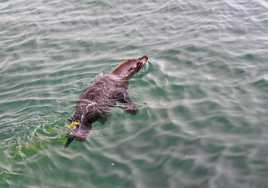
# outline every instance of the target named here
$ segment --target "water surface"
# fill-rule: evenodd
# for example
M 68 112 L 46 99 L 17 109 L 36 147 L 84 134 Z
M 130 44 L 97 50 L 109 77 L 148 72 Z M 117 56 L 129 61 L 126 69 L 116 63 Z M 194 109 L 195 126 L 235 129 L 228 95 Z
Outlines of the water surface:
M 268 129 L 267 125 L 268 119 L 268 54 L 268 3 L 263 0 L 216 0 L 190 1 L 172 0 L 168 1 L 152 0 L 125 1 L 121 0 L 87 0 L 73 1 L 53 0 L 49 1 L 39 0 L 2 0 L 0 4 L 0 157 L 0 187 L 23 188 L 71 188 L 75 187 L 118 188 L 142 188 L 146 187 L 195 188 L 264 188 L 268 187 Z M 114 109 L 107 122 L 94 124 L 94 129 L 86 142 L 72 144 L 68 150 L 63 150 L 63 145 L 66 121 L 73 113 L 74 102 L 82 91 L 97 77 L 109 72 L 123 59 L 141 56 L 145 54 L 150 57 L 150 65 L 146 67 L 130 82 L 130 94 L 139 107 L 139 113 L 134 116 L 124 113 L 119 109 Z

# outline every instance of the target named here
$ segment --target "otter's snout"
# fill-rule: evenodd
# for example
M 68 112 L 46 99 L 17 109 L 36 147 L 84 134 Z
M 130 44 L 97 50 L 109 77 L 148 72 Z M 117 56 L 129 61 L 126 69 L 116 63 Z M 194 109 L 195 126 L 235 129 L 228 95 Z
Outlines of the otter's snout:
M 145 55 L 140 58 L 139 59 L 142 63 L 143 65 L 147 63 L 148 61 L 148 56 Z

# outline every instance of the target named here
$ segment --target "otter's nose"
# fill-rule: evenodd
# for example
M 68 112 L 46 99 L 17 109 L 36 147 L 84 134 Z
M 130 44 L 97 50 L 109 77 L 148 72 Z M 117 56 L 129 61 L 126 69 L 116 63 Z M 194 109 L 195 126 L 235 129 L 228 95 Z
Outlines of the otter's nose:
M 140 58 L 138 59 L 144 64 L 148 62 L 148 56 L 145 55 Z

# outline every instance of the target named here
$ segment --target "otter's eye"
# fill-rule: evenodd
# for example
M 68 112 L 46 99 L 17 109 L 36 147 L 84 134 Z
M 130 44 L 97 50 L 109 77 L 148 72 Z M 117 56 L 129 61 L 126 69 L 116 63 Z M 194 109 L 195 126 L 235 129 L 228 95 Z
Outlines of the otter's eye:
M 135 70 L 135 68 L 133 67 L 131 67 L 127 70 L 130 72 L 133 70 Z

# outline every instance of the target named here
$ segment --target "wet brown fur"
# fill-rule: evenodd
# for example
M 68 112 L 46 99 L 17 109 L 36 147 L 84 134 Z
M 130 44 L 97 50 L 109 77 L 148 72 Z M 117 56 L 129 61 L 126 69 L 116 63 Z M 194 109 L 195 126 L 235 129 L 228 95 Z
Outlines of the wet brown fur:
M 104 76 L 100 78 L 95 81 L 80 95 L 79 100 L 76 105 L 74 115 L 71 119 L 71 121 L 76 121 L 77 119 L 80 123 L 80 125 L 74 129 L 69 132 L 68 136 L 70 140 L 66 146 L 66 147 L 70 144 L 73 139 L 80 140 L 84 140 L 86 139 L 85 135 L 88 135 L 89 131 L 91 128 L 93 122 L 101 118 L 105 117 L 107 113 L 111 111 L 111 107 L 115 106 L 118 102 L 124 104 L 125 104 L 125 111 L 132 113 L 134 113 L 137 111 L 136 106 L 130 99 L 127 92 L 128 86 L 128 80 L 136 73 L 137 73 L 148 60 L 148 56 L 144 56 L 140 58 L 127 60 L 116 67 L 112 73 Z

